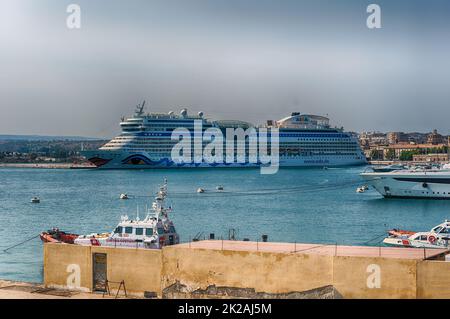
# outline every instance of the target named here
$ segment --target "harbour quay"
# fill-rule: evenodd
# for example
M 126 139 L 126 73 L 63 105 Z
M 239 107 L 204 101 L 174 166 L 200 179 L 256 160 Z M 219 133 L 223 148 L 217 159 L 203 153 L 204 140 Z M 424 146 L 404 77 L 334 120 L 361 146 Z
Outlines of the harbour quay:
M 308 244 L 219 240 L 206 240 L 163 247 L 159 249 L 122 248 L 95 246 L 84 246 L 56 243 L 44 243 L 44 288 L 59 289 L 110 295 L 124 295 L 145 298 L 292 298 L 298 299 L 315 298 L 329 299 L 336 298 L 353 299 L 380 298 L 401 299 L 430 298 L 450 298 L 450 258 L 446 249 L 431 249 Z

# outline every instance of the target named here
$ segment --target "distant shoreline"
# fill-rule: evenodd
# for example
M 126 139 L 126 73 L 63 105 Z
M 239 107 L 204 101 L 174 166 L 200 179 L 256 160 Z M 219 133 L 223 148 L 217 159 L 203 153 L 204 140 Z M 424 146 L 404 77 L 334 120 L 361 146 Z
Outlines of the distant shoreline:
M 86 164 L 61 163 L 0 163 L 0 168 L 30 168 L 53 169 L 92 169 L 96 168 L 94 165 Z

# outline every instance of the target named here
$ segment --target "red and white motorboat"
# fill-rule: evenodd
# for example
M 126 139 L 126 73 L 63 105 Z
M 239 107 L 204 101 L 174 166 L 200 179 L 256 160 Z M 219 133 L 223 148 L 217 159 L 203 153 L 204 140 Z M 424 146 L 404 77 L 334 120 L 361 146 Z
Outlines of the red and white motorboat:
M 393 246 L 409 247 L 426 248 L 450 248 L 450 221 L 446 220 L 444 222 L 434 227 L 428 232 L 419 232 L 409 231 L 394 229 L 388 232 L 389 236 L 383 240 L 383 243 Z
M 51 243 L 62 243 L 73 244 L 75 239 L 80 235 L 77 234 L 69 233 L 62 231 L 57 228 L 53 228 L 53 229 L 47 231 L 40 234 L 40 238 L 42 242 L 46 243 L 50 242 Z

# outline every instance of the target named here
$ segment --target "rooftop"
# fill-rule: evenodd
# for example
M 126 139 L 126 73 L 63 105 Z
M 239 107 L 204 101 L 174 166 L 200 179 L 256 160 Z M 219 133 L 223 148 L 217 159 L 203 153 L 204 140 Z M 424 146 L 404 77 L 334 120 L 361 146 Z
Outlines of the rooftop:
M 447 145 L 445 144 L 415 144 L 403 143 L 400 143 L 396 144 L 392 144 L 388 146 L 386 146 L 387 148 L 398 149 L 411 149 L 430 148 L 441 148 Z
M 445 249 L 400 248 L 390 247 L 356 246 L 330 245 L 316 244 L 294 243 L 262 242 L 219 240 L 205 240 L 201 241 L 180 244 L 176 247 L 185 247 L 191 249 L 231 250 L 238 251 L 251 251 L 283 253 L 316 254 L 320 255 L 339 256 L 372 257 L 377 257 L 403 259 L 409 259 L 422 260 L 428 258 L 436 257 L 449 251 Z

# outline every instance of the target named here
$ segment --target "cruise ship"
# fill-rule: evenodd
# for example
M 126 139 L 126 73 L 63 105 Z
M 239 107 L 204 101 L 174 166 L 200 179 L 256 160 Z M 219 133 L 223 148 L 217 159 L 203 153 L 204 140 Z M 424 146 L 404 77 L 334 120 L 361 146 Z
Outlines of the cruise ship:
M 203 112 L 199 112 L 195 115 L 190 115 L 185 107 L 178 115 L 171 111 L 165 114 L 144 112 L 145 101 L 137 107 L 133 116 L 129 118 L 122 118 L 120 124 L 122 132 L 97 150 L 85 150 L 80 153 L 97 167 L 104 169 L 136 169 L 159 168 L 192 167 L 257 167 L 262 165 L 260 160 L 253 162 L 249 160 L 249 149 L 245 150 L 246 161 L 233 163 L 226 162 L 220 163 L 201 162 L 193 161 L 180 163 L 172 159 L 171 152 L 177 141 L 172 139 L 172 132 L 179 128 L 186 128 L 194 135 L 195 123 L 200 123 L 203 132 L 210 128 L 215 128 L 223 132 L 224 137 L 228 128 L 247 130 L 251 128 L 259 129 L 264 128 L 268 130 L 277 129 L 279 141 L 278 156 L 278 166 L 283 167 L 307 167 L 314 166 L 323 167 L 361 165 L 366 164 L 366 159 L 355 136 L 340 129 L 330 127 L 329 119 L 325 117 L 294 112 L 289 116 L 279 120 L 268 120 L 266 124 L 261 126 L 255 126 L 247 122 L 235 120 L 212 120 L 205 118 Z M 238 147 L 234 147 L 234 153 L 238 152 Z

